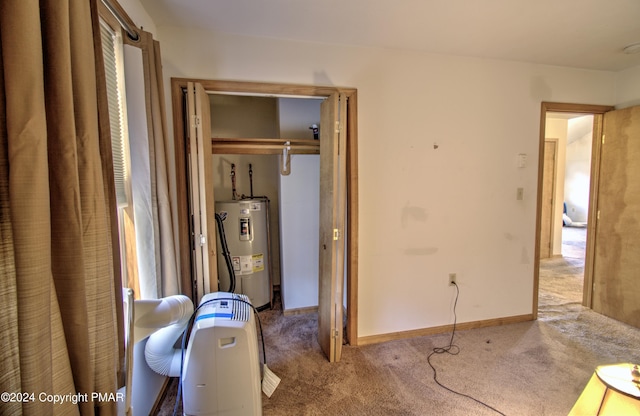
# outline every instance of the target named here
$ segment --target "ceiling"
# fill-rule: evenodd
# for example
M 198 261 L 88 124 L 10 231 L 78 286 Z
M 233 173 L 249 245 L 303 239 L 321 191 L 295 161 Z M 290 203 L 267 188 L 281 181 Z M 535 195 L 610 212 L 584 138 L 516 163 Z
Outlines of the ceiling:
M 231 34 L 297 40 L 301 41 L 400 49 L 442 54 L 479 57 L 599 70 L 618 71 L 640 65 L 640 53 L 626 54 L 622 51 L 625 46 L 640 42 L 640 0 L 140 0 L 160 31 L 163 26 L 193 27 Z

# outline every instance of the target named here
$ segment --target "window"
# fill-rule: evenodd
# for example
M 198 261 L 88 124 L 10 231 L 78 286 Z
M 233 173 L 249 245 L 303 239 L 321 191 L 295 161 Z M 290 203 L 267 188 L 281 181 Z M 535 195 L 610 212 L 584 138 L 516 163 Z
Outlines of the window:
M 100 23 L 102 46 L 106 77 L 113 159 L 114 174 L 118 211 L 119 233 L 123 286 L 133 289 L 135 297 L 139 299 L 140 293 L 138 278 L 133 203 L 131 187 L 131 176 L 125 90 L 123 56 L 123 46 L 121 30 L 116 21 L 112 24 L 102 18 Z

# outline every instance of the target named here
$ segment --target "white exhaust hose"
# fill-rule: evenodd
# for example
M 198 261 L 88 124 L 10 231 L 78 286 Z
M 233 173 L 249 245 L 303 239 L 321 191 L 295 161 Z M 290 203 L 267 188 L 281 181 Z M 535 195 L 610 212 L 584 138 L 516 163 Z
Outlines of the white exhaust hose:
M 180 377 L 182 350 L 174 348 L 176 341 L 180 338 L 188 324 L 194 310 L 192 302 L 186 295 L 176 295 L 160 299 L 160 303 L 146 317 L 142 317 L 141 322 L 136 320 L 137 326 L 152 325 L 156 327 L 163 326 L 163 328 L 150 335 L 145 347 L 145 358 L 149 367 L 158 374 L 171 377 Z

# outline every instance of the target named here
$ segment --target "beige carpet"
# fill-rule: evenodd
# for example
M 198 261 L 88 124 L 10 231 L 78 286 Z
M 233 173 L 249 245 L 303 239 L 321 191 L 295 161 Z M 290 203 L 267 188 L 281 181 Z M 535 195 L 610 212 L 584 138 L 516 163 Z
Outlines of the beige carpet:
M 539 320 L 533 322 L 456 332 L 454 342 L 459 348 L 459 355 L 439 354 L 431 358 L 440 382 L 452 389 L 484 402 L 507 415 L 567 415 L 597 365 L 624 362 L 640 363 L 640 330 L 601 316 L 581 306 L 582 290 L 582 266 L 579 258 L 566 256 L 543 261 L 541 269 L 541 287 Z M 265 329 L 267 360 L 270 369 L 283 379 L 271 398 L 262 395 L 263 415 L 485 415 L 500 414 L 469 398 L 457 395 L 437 385 L 427 359 L 434 347 L 447 346 L 451 334 L 415 338 L 359 347 L 344 346 L 341 362 L 331 364 L 326 361 L 316 342 L 317 316 L 312 314 L 283 317 L 279 309 L 259 313 Z M 176 384 L 167 395 L 160 415 L 172 414 Z M 464 302 L 464 287 L 459 302 Z

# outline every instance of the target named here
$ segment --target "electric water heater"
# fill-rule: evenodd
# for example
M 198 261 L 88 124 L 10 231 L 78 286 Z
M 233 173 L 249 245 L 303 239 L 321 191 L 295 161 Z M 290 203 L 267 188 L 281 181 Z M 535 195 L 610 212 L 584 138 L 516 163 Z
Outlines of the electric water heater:
M 264 309 L 270 305 L 270 273 L 268 211 L 268 200 L 261 198 L 255 198 L 232 201 L 220 201 L 215 204 L 216 213 L 221 214 L 226 213 L 226 218 L 223 223 L 227 245 L 231 256 L 234 272 L 236 277 L 235 292 L 248 296 L 252 304 L 258 309 Z M 218 278 L 220 291 L 228 291 L 230 287 L 230 278 L 222 251 L 219 236 L 218 241 Z

